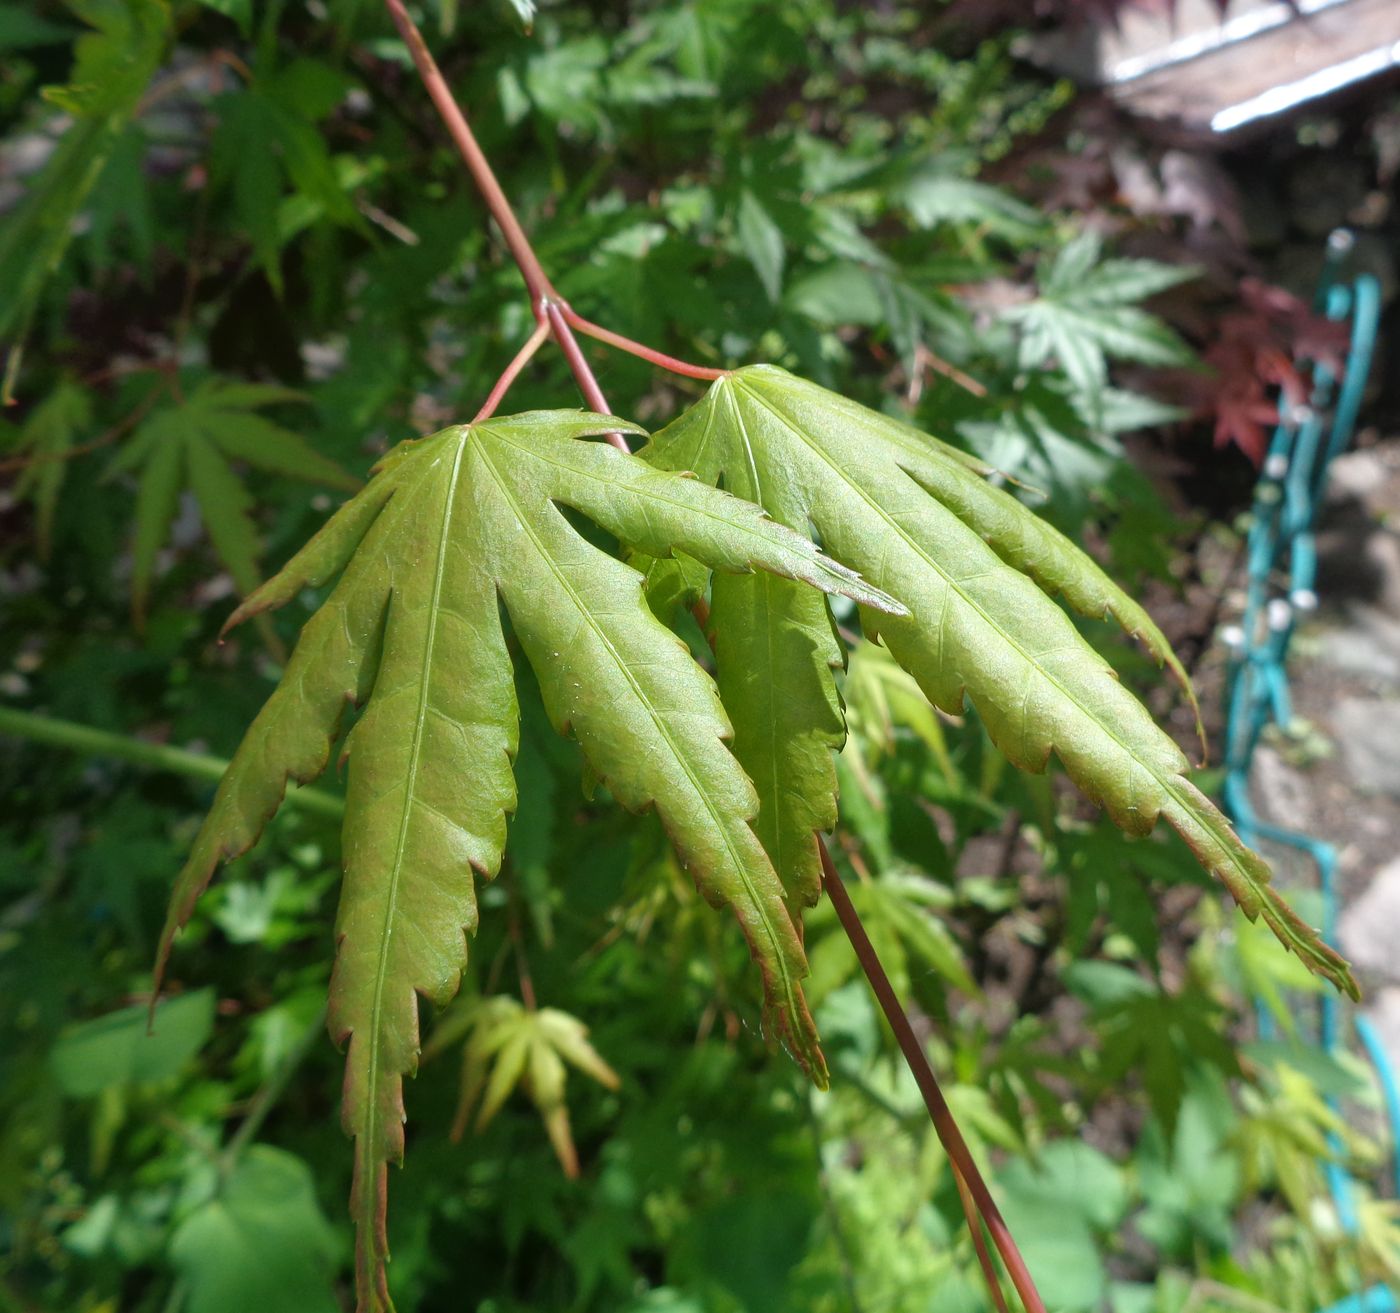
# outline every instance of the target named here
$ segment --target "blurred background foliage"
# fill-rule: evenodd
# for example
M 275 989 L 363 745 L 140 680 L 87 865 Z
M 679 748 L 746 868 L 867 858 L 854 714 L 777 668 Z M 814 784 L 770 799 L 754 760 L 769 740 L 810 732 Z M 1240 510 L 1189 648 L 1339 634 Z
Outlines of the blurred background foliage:
M 144 1038 L 144 996 L 166 895 L 225 756 L 272 685 L 304 610 L 217 644 L 232 599 L 301 543 L 387 446 L 471 414 L 531 326 L 524 289 L 450 152 L 402 48 L 372 0 L 12 0 L 0 5 L 0 332 L 9 350 L 0 539 L 0 930 L 0 1308 L 91 1313 L 311 1313 L 348 1307 L 348 1150 L 338 1125 L 338 1062 L 322 1026 L 338 848 L 336 779 L 299 798 L 203 903 L 178 950 L 154 1039 Z M 560 291 L 591 319 L 705 364 L 770 359 L 963 444 L 1022 482 L 1043 511 L 1144 591 L 1194 659 L 1206 641 L 1181 600 L 1193 559 L 1179 550 L 1251 477 L 1243 452 L 1257 452 L 1275 386 L 1320 331 L 1299 302 L 1247 274 L 1243 228 L 1218 189 L 1167 187 L 1163 150 L 1011 57 L 1018 30 L 994 5 L 733 0 L 518 5 L 428 0 L 419 16 Z M 392 1278 L 401 1309 L 653 1313 L 971 1313 L 988 1308 L 948 1167 L 828 907 L 811 917 L 812 998 L 834 1067 L 827 1095 L 766 1048 L 742 938 L 699 900 L 652 817 L 630 818 L 581 791 L 578 752 L 551 732 L 523 672 L 519 808 L 508 867 L 490 889 L 462 1000 L 425 1024 L 425 1065 L 408 1090 L 410 1157 L 394 1186 Z M 1365 1074 L 1296 1044 L 1291 1009 L 1312 985 L 1270 939 L 1224 912 L 1175 841 L 1129 842 L 1051 778 L 1009 772 L 975 722 L 938 717 L 880 649 L 862 645 L 844 681 L 851 717 L 837 855 L 870 932 L 917 1020 L 1052 1309 L 1152 1313 L 1314 1309 L 1400 1267 L 1400 1225 L 1391 1204 L 1365 1199 L 1359 1240 L 1344 1237 L 1323 1185 L 1329 1155 L 1366 1175 L 1379 1158 Z M 659 425 L 698 388 L 622 355 L 599 354 L 595 365 L 614 410 Z M 546 352 L 516 395 L 521 407 L 576 404 L 562 361 Z M 1242 1004 L 1272 997 L 1282 1038 L 1258 1042 Z M 1111 645 L 1125 678 L 1152 681 L 1132 651 Z M 82 740 L 62 720 L 114 736 Z

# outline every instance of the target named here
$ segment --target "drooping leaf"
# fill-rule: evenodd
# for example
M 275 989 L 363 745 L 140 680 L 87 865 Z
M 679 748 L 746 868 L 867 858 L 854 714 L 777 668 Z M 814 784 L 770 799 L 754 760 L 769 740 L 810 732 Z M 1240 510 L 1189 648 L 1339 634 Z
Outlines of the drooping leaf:
M 897 612 L 901 607 L 748 503 L 662 471 L 585 437 L 636 428 L 625 421 L 574 412 L 541 412 L 450 429 L 395 449 L 376 468 L 376 475 L 279 574 L 244 602 L 230 623 L 250 618 L 340 574 L 330 598 L 306 626 L 284 677 L 239 747 L 176 887 L 159 954 L 158 975 L 177 932 L 219 864 L 247 851 L 281 800 L 288 778 L 305 784 L 325 767 L 346 703 L 366 704 L 343 749 L 349 764 L 343 887 L 328 1021 L 334 1038 L 348 1046 L 343 1122 L 357 1143 L 353 1208 L 358 1230 L 357 1280 L 364 1308 L 387 1309 L 385 1211 L 388 1163 L 403 1153 L 403 1077 L 417 1068 L 419 994 L 441 1005 L 456 992 L 477 915 L 473 875 L 490 878 L 499 867 L 515 793 L 511 764 L 518 740 L 518 715 L 500 605 L 537 677 L 552 724 L 577 736 L 591 767 L 629 809 L 654 807 L 706 898 L 734 909 L 763 973 L 769 1023 L 819 1082 L 825 1070 L 800 985 L 806 961 L 776 873 L 749 823 L 757 808 L 752 786 L 723 743 L 730 730 L 713 683 L 644 603 L 640 575 L 582 538 L 560 509 L 569 506 L 636 550 L 662 557 L 677 549 L 723 572 L 764 569 Z M 493 1079 L 504 1083 L 527 1053 L 501 1057 Z
M 63 380 L 29 416 L 19 434 L 15 452 L 28 460 L 14 486 L 14 496 L 32 501 L 35 509 L 37 546 L 41 559 L 48 559 L 52 546 L 54 519 L 59 495 L 66 475 L 68 457 L 79 436 L 92 419 L 91 397 L 88 392 L 70 380 Z
M 1183 674 L 1158 628 L 1090 559 L 1005 492 L 981 480 L 976 461 L 924 435 L 769 365 L 738 370 L 716 382 L 701 402 L 655 437 L 643 456 L 664 469 L 691 470 L 707 482 L 740 478 L 750 468 L 761 505 L 772 502 L 778 515 L 812 523 L 825 548 L 910 607 L 908 616 L 866 620 L 935 705 L 956 715 L 971 701 L 998 747 L 1023 770 L 1042 771 L 1054 751 L 1080 788 L 1129 833 L 1145 834 L 1163 817 L 1182 834 L 1204 867 L 1223 880 L 1248 916 L 1262 918 L 1310 967 L 1354 995 L 1356 986 L 1345 963 L 1271 886 L 1268 865 L 1240 841 L 1226 819 L 1189 779 L 1187 759 L 1047 594 L 1062 593 L 1071 605 L 1095 616 L 1111 615 L 1179 675 Z M 789 691 L 801 679 L 833 679 L 811 662 L 783 681 Z M 793 808 L 787 794 L 761 791 L 762 808 Z M 711 618 L 717 635 L 731 623 L 718 608 Z
M 194 493 L 215 551 L 242 594 L 249 594 L 259 583 L 256 534 L 250 513 L 254 505 L 229 462 L 234 459 L 271 473 L 352 491 L 360 484 L 334 462 L 316 452 L 303 438 L 257 414 L 259 408 L 300 399 L 298 394 L 284 388 L 212 378 L 204 381 L 185 398 L 155 410 L 140 426 L 110 467 L 110 473 L 139 472 L 133 555 L 133 611 L 139 621 L 144 617 L 157 554 L 174 518 L 180 489 L 187 486 Z

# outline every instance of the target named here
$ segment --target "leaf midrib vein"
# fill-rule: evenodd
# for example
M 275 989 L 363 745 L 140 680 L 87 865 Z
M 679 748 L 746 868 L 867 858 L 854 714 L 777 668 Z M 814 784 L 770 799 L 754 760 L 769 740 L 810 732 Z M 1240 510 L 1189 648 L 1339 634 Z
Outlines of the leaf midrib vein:
M 692 516 L 698 515 L 719 525 L 727 531 L 738 531 L 749 537 L 759 539 L 766 547 L 788 553 L 818 570 L 825 576 L 841 580 L 841 575 L 830 567 L 814 544 L 798 535 L 793 543 L 775 543 L 772 537 L 764 533 L 762 526 L 786 527 L 771 519 L 761 508 L 755 524 L 747 524 L 694 504 L 669 497 L 660 491 L 632 486 L 625 489 L 641 499 L 659 502 Z M 607 482 L 598 475 L 580 470 L 575 466 L 551 457 L 534 446 L 514 439 L 499 429 L 488 429 L 492 436 L 535 459 L 576 476 L 580 475 L 596 482 Z M 570 504 L 567 497 L 561 496 L 557 499 Z M 657 467 L 647 465 L 647 469 L 658 472 Z
M 798 1042 L 795 1019 L 801 1014 L 796 1004 L 795 989 L 783 950 L 768 913 L 754 886 L 745 864 L 735 849 L 732 837 L 712 799 L 673 737 L 665 720 L 654 706 L 609 637 L 586 606 L 563 571 L 540 539 L 534 526 L 515 496 L 507 480 L 497 468 L 485 443 L 477 438 L 476 447 L 506 502 L 550 571 L 586 623 L 593 631 L 634 693 L 707 811 L 730 857 L 733 869 L 738 876 L 767 936 L 793 1021 L 794 1043 Z M 494 437 L 499 435 L 499 430 L 491 430 Z M 521 444 L 509 443 L 518 449 Z
M 434 574 L 428 625 L 421 668 L 422 676 L 405 788 L 403 808 L 388 885 L 370 1017 L 370 1048 L 367 1065 L 369 1084 L 368 1112 L 365 1129 L 365 1149 L 373 1151 L 378 1113 L 377 1097 L 381 1010 L 405 847 L 414 807 L 413 801 L 427 715 L 431 670 L 437 630 L 438 601 L 441 593 L 457 489 L 466 443 L 458 442 L 445 496 Z M 373 1211 L 374 1190 L 366 1188 L 363 1199 L 371 1201 L 367 1211 Z
M 781 784 L 779 767 L 778 720 L 772 675 L 775 668 L 774 641 L 774 622 L 772 616 L 771 577 L 765 574 L 757 580 L 758 602 L 763 614 L 762 629 L 766 659 L 765 669 L 771 677 L 762 682 L 767 706 L 768 750 L 766 764 L 771 786 L 769 796 L 778 812 L 772 831 L 772 841 L 778 850 L 772 856 L 781 883 L 787 860 L 785 849 L 786 828 L 779 802 Z M 763 485 L 759 475 L 755 453 L 741 413 L 732 394 L 725 388 L 726 399 L 742 441 L 752 483 L 754 501 L 763 506 Z M 709 426 L 704 439 L 709 440 Z M 763 797 L 760 793 L 760 811 Z
M 987 623 L 1032 669 L 1041 670 L 1021 645 L 973 599 L 963 592 L 951 575 L 892 519 L 873 498 L 776 406 L 741 378 L 734 377 L 734 385 L 743 387 L 754 401 L 768 411 L 846 484 L 858 492 L 867 505 L 935 571 L 959 597 Z M 1174 778 L 1167 778 L 1145 762 L 1110 728 L 1092 713 L 1049 672 L 1041 671 L 1042 676 L 1161 786 L 1168 795 L 1207 831 L 1219 836 L 1222 830 L 1211 818 L 1202 816 L 1196 806 L 1179 792 Z M 1229 843 L 1230 834 L 1227 830 L 1221 844 L 1231 864 L 1252 888 L 1260 888 L 1264 884 L 1241 860 Z M 901 472 L 917 486 L 919 482 L 900 467 Z

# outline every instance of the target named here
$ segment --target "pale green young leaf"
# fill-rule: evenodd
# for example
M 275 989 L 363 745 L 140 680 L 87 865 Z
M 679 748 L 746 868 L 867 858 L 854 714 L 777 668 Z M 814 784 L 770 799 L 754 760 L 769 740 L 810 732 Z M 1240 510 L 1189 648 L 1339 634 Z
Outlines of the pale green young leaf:
M 567 1062 L 606 1088 L 616 1090 L 620 1084 L 619 1076 L 597 1051 L 588 1038 L 588 1028 L 576 1018 L 559 1010 L 547 1008 L 538 1013 L 539 1028 L 550 1044 Z
M 866 620 L 935 705 L 952 714 L 973 703 L 997 746 L 1019 767 L 1040 772 L 1054 751 L 1076 783 L 1126 831 L 1144 835 L 1163 817 L 1183 835 L 1204 867 L 1223 880 L 1248 916 L 1262 918 L 1288 947 L 1350 994 L 1357 989 L 1346 965 L 1271 887 L 1268 864 L 1241 843 L 1226 819 L 1189 779 L 1187 759 L 1037 583 L 1063 591 L 1071 602 L 1114 614 L 1164 656 L 1160 635 L 1145 626 L 1138 609 L 1062 539 L 1034 529 L 1032 513 L 1010 498 L 974 498 L 965 478 L 969 466 L 929 439 L 773 367 L 758 365 L 717 380 L 702 402 L 656 437 L 643 456 L 663 468 L 688 468 L 702 431 L 710 462 L 728 479 L 750 462 L 784 493 L 782 513 L 803 517 L 814 526 L 825 548 L 909 606 L 910 615 Z M 781 806 L 779 798 L 762 797 L 762 806 Z
M 534 1049 L 532 1030 L 527 1014 L 521 1009 L 513 1027 L 509 1031 L 495 1053 L 489 1076 L 486 1081 L 476 1125 L 478 1130 L 484 1130 L 494 1119 L 511 1093 L 525 1075 Z
M 245 601 L 233 619 L 254 616 L 344 569 L 328 601 L 308 623 L 283 679 L 237 752 L 175 889 L 157 967 L 218 864 L 248 849 L 280 800 L 287 778 L 308 781 L 323 768 L 347 700 L 366 704 L 344 748 L 349 765 L 343 886 L 328 1025 L 348 1047 L 344 1121 L 356 1141 L 357 1282 L 364 1308 L 387 1309 L 385 1209 L 387 1166 L 403 1149 L 403 1077 L 418 1065 L 418 995 L 444 1005 L 456 991 L 477 914 L 473 874 L 489 879 L 499 867 L 515 793 L 511 767 L 519 736 L 512 666 L 500 617 L 503 604 L 557 729 L 575 734 L 592 769 L 630 809 L 654 808 L 707 899 L 733 908 L 763 973 L 768 1021 L 818 1081 L 825 1070 L 800 985 L 806 961 L 776 873 L 749 823 L 757 808 L 752 786 L 724 743 L 730 729 L 713 683 L 643 602 L 640 575 L 584 540 L 559 509 L 571 506 L 633 549 L 657 556 L 677 550 L 724 572 L 767 570 L 897 612 L 902 608 L 752 505 L 583 438 L 607 431 L 637 431 L 624 421 L 574 412 L 543 412 L 450 429 L 397 449 L 378 465 L 376 476 L 279 575 Z
M 570 1178 L 578 1175 L 578 1162 L 565 1101 L 568 1062 L 611 1091 L 619 1087 L 619 1077 L 589 1042 L 587 1028 L 573 1016 L 553 1008 L 530 1009 L 508 995 L 476 1000 L 468 1004 L 459 1101 L 451 1138 L 461 1139 L 479 1097 L 482 1103 L 475 1122 L 478 1131 L 487 1127 L 514 1090 L 521 1087 L 538 1109 L 563 1170 Z M 440 1049 L 436 1033 L 425 1053 Z
M 188 487 L 194 494 L 215 552 L 243 595 L 259 584 L 258 548 L 252 500 L 228 461 L 235 458 L 273 473 L 352 491 L 360 484 L 338 465 L 316 452 L 305 440 L 256 413 L 258 408 L 301 399 L 299 394 L 281 387 L 215 379 L 206 380 L 184 397 L 155 410 L 139 427 L 109 466 L 109 474 L 139 471 L 133 567 L 133 608 L 138 618 L 144 616 L 157 551 L 167 536 L 181 488 Z

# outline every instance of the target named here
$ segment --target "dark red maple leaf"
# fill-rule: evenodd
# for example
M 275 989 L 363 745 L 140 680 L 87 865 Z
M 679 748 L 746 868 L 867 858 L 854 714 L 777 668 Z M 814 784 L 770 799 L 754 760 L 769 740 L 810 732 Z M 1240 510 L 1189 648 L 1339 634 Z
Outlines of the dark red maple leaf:
M 1252 277 L 1240 280 L 1238 306 L 1220 319 L 1215 339 L 1201 352 L 1211 373 L 1185 379 L 1184 401 L 1197 416 L 1213 420 L 1216 447 L 1236 444 L 1256 465 L 1261 464 L 1269 446 L 1269 431 L 1280 419 L 1280 399 L 1292 408 L 1304 404 L 1309 396 L 1311 371 L 1319 364 L 1339 373 L 1343 366 L 1349 337 L 1348 325 L 1323 317 L 1292 293 Z

